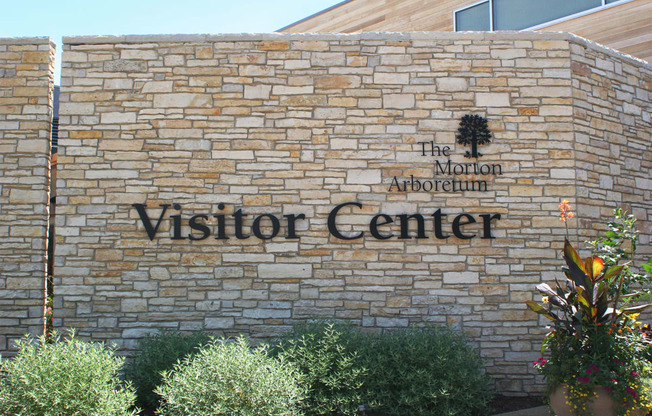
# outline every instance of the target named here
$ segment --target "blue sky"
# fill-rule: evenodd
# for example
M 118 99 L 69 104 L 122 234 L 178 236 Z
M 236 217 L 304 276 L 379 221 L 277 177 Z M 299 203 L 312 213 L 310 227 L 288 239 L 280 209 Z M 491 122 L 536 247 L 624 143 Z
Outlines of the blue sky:
M 340 0 L 135 0 L 21 0 L 2 0 L 0 14 L 0 37 L 33 36 L 49 36 L 57 43 L 57 71 L 54 76 L 57 84 L 59 79 L 61 36 L 83 35 L 163 34 L 232 33 L 266 33 L 273 32 L 298 20 L 337 4 Z

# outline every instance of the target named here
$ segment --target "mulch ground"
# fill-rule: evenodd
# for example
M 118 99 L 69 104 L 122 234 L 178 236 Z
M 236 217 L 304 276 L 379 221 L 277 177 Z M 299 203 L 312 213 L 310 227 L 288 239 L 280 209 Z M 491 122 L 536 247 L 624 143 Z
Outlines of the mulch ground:
M 536 407 L 542 406 L 546 404 L 542 396 L 533 396 L 515 397 L 509 396 L 497 395 L 490 401 L 491 415 L 496 415 L 513 411 Z
M 497 415 L 508 412 L 541 406 L 545 404 L 542 397 L 537 396 L 514 397 L 510 396 L 496 395 L 489 404 L 491 410 L 489 415 Z M 150 409 L 141 412 L 141 416 L 153 416 L 156 414 Z M 369 412 L 365 412 L 365 416 L 386 416 L 375 412 L 371 411 Z

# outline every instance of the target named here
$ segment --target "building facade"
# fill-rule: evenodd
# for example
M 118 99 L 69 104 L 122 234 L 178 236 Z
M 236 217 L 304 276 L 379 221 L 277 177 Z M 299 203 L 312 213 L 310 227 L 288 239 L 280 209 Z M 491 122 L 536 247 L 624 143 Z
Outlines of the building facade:
M 59 114 L 54 319 L 56 329 L 75 328 L 83 338 L 113 343 L 128 355 L 140 338 L 165 327 L 188 331 L 203 327 L 219 336 L 245 334 L 260 339 L 277 335 L 297 322 L 316 317 L 343 319 L 375 332 L 416 325 L 446 324 L 465 332 L 483 357 L 500 393 L 536 391 L 541 382 L 529 364 L 537 355 L 545 324 L 523 304 L 535 296 L 534 285 L 561 277 L 559 251 L 566 236 L 576 243 L 596 236 L 618 206 L 639 218 L 641 258 L 652 256 L 652 166 L 650 98 L 651 65 L 566 33 L 481 33 L 197 35 L 65 38 Z M 50 175 L 50 134 L 53 46 L 48 39 L 0 39 L 1 222 L 0 345 L 4 357 L 25 332 L 38 333 L 43 329 Z M 467 120 L 487 121 L 484 140 L 474 142 L 459 127 Z M 558 220 L 557 207 L 562 198 L 570 200 L 578 216 L 567 228 Z
M 528 30 L 569 32 L 647 61 L 652 60 L 652 3 L 646 0 L 579 0 L 575 1 L 555 0 L 540 1 L 536 0 L 349 0 L 279 30 L 286 33 L 326 32 L 341 33 L 372 32 L 401 32 L 424 31 L 431 32 Z

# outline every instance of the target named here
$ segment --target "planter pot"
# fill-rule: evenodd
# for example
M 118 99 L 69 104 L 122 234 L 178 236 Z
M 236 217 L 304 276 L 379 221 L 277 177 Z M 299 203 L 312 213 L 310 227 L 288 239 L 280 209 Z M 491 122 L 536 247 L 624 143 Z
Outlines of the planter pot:
M 588 408 L 593 416 L 615 416 L 616 405 L 609 394 L 602 388 L 594 388 L 593 392 L 597 394 L 588 404 Z M 567 403 L 568 389 L 566 385 L 562 385 L 555 390 L 550 396 L 550 405 L 557 416 L 574 416 L 569 405 Z M 647 411 L 643 409 L 635 409 L 630 412 L 629 416 L 643 416 L 647 415 Z

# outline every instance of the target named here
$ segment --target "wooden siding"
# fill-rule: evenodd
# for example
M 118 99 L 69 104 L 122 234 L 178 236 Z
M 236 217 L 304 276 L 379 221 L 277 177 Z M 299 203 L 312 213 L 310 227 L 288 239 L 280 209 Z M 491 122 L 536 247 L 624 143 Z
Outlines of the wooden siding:
M 453 31 L 453 10 L 478 2 L 476 0 L 351 0 L 327 11 L 296 23 L 281 30 L 281 32 L 297 33 L 306 32 L 329 32 L 342 33 L 382 31 L 389 32 L 420 31 Z
M 637 0 L 545 27 L 539 30 L 548 31 L 560 31 L 569 32 L 650 62 L 652 58 L 652 0 Z
M 350 33 L 357 32 L 398 32 L 421 31 L 444 32 L 453 30 L 453 11 L 476 2 L 478 0 L 350 0 L 309 18 L 302 20 L 279 31 L 289 33 L 316 32 Z M 652 60 L 652 0 L 635 0 L 630 2 L 598 11 L 590 14 L 544 27 L 537 30 L 570 32 L 577 35 L 648 61 Z

